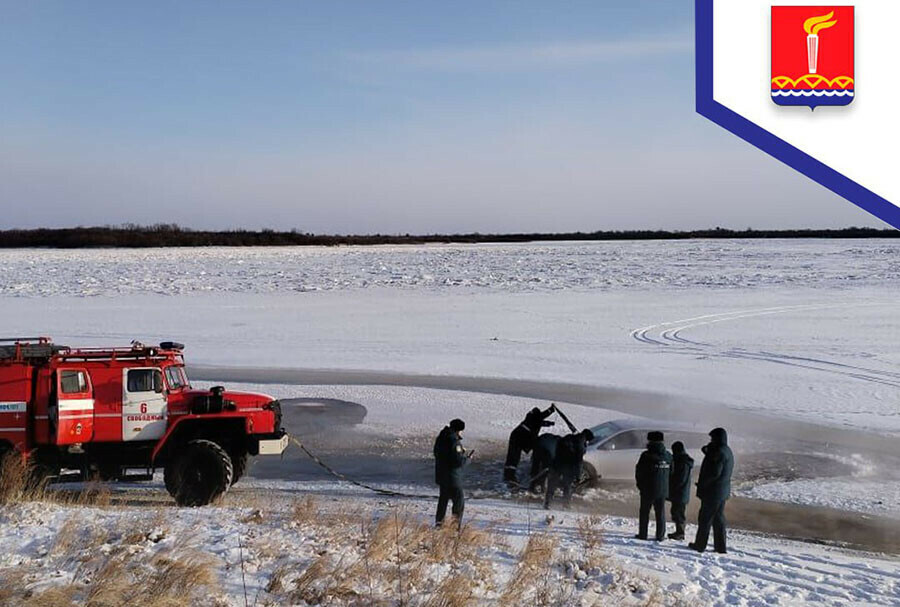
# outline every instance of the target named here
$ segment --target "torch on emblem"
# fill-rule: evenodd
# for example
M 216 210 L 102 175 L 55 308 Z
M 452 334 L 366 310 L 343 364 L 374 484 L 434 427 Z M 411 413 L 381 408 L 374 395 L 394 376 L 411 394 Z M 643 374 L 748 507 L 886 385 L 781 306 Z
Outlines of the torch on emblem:
M 824 105 L 837 106 L 849 105 L 855 97 L 854 62 L 854 6 L 772 6 L 772 68 L 771 93 L 773 101 L 778 105 L 815 107 Z

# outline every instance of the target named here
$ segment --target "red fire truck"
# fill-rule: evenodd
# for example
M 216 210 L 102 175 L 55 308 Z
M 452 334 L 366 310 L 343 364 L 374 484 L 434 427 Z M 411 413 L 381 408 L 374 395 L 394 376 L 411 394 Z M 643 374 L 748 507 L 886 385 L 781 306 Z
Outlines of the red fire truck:
M 222 494 L 245 473 L 250 455 L 282 454 L 289 440 L 281 425 L 281 403 L 266 395 L 225 391 L 220 385 L 207 390 L 192 389 L 185 373 L 182 344 L 167 341 L 153 347 L 136 342 L 126 348 L 71 348 L 54 344 L 48 337 L 34 338 L 0 338 L 0 455 L 18 454 L 24 458 L 35 478 L 57 478 L 63 470 L 77 470 L 85 477 L 99 476 L 103 480 L 151 478 L 155 469 L 163 468 L 166 488 L 179 505 L 204 506 Z

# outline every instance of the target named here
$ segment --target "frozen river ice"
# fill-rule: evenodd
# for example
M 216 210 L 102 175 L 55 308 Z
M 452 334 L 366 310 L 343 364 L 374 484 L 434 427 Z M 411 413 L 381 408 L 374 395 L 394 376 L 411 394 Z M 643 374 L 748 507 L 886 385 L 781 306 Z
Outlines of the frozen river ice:
M 174 339 L 187 343 L 187 358 L 192 364 L 303 369 L 343 369 L 553 381 L 654 394 L 684 415 L 695 401 L 701 418 L 711 406 L 762 412 L 776 419 L 789 418 L 894 435 L 900 432 L 900 330 L 896 321 L 900 280 L 900 243 L 890 240 L 815 240 L 669 241 L 353 247 L 47 250 L 0 250 L 0 334 L 48 334 L 61 343 L 88 345 Z M 613 397 L 607 408 L 629 412 L 628 398 Z
M 0 250 L 0 295 L 27 296 L 103 296 L 151 293 L 169 295 L 211 292 L 246 293 L 287 293 L 388 287 L 417 290 L 500 292 L 653 290 L 766 289 L 786 286 L 827 290 L 869 286 L 883 288 L 900 285 L 900 241 L 886 240 L 688 240 L 682 241 L 567 242 L 558 243 L 345 247 L 204 248 L 57 250 Z

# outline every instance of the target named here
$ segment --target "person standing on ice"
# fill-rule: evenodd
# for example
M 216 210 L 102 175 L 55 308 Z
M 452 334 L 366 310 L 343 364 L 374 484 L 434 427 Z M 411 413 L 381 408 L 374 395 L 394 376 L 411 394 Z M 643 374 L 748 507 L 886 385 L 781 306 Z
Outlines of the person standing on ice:
M 640 493 L 639 532 L 636 537 L 643 540 L 648 539 L 649 516 L 651 506 L 654 510 L 656 521 L 656 541 L 663 541 L 666 536 L 665 502 L 668 495 L 670 474 L 672 462 L 672 455 L 667 451 L 663 442 L 664 436 L 662 432 L 654 431 L 647 434 L 648 443 L 647 448 L 641 455 L 635 469 L 636 483 Z
M 465 428 L 465 423 L 459 419 L 455 419 L 442 429 L 435 441 L 433 451 L 435 459 L 435 482 L 439 485 L 440 491 L 436 515 L 436 526 L 442 526 L 448 504 L 452 501 L 452 514 L 460 527 L 464 509 L 464 496 L 462 484 L 462 468 L 467 462 L 469 457 L 461 443 L 462 439 L 460 434 Z
M 565 506 L 569 505 L 573 488 L 580 475 L 584 455 L 586 451 L 587 444 L 594 440 L 594 435 L 590 430 L 586 429 L 578 433 L 572 433 L 558 440 L 555 453 L 548 473 L 547 488 L 544 501 L 544 508 L 548 510 L 557 488 L 562 487 Z
M 517 471 L 522 452 L 528 453 L 532 451 L 541 429 L 545 427 L 553 426 L 554 422 L 545 420 L 554 413 L 556 408 L 554 403 L 543 412 L 537 407 L 533 408 L 526 416 L 523 422 L 512 431 L 509 438 L 508 447 L 503 476 L 504 481 L 513 488 L 518 487 Z
M 717 553 L 726 553 L 726 521 L 724 513 L 725 502 L 730 498 L 731 480 L 734 462 L 733 454 L 727 443 L 727 432 L 722 428 L 715 428 L 709 434 L 711 438 L 710 443 L 702 448 L 704 455 L 697 484 L 697 495 L 701 501 L 698 522 L 698 528 L 695 541 L 688 546 L 701 553 L 706 549 L 711 526 L 714 534 L 714 546 Z
M 668 499 L 671 503 L 671 516 L 675 526 L 675 531 L 667 535 L 672 540 L 683 540 L 686 520 L 686 506 L 690 499 L 691 488 L 690 484 L 691 478 L 691 472 L 695 461 L 687 453 L 682 442 L 677 441 L 672 444 L 673 463 L 669 481 Z

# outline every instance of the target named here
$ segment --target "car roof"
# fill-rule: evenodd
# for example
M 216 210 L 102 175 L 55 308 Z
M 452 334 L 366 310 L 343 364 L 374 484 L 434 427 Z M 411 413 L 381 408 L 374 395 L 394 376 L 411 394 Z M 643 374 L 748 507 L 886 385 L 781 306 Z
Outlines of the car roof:
M 626 418 L 610 420 L 597 425 L 610 425 L 617 429 L 618 432 L 630 430 L 643 430 L 674 431 L 689 432 L 701 434 L 706 434 L 708 431 L 705 426 L 701 426 L 695 423 L 693 424 L 686 422 L 676 422 L 664 420 L 656 420 L 645 418 L 634 417 L 632 418 Z

